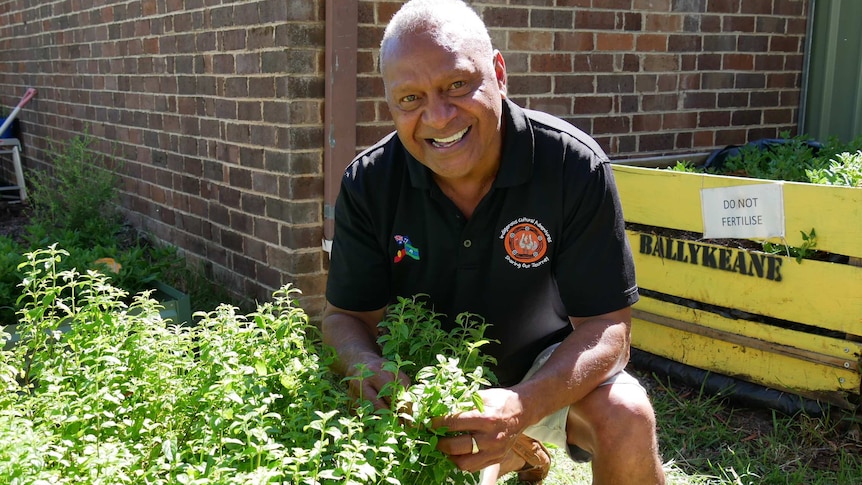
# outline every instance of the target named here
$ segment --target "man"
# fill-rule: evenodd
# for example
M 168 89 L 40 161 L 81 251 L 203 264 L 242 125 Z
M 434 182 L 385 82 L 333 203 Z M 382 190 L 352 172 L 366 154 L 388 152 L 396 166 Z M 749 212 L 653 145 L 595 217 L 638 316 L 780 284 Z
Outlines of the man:
M 360 363 L 375 373 L 372 378 L 352 381 L 353 393 L 374 399 L 384 384 L 394 379 L 409 380 L 382 371 L 383 361 L 376 343 L 377 325 L 396 296 L 428 295 L 436 310 L 452 318 L 465 310 L 482 316 L 491 324 L 489 337 L 501 343 L 483 349 L 497 359 L 496 373 L 501 387 L 480 391 L 486 408 L 447 418 L 442 422 L 454 435 L 441 440 L 438 446 L 459 468 L 473 472 L 503 462 L 501 473 L 522 469 L 526 461 L 510 452 L 524 435 L 567 448 L 573 460 L 591 460 L 595 483 L 624 484 L 664 483 L 664 476 L 657 450 L 654 412 L 642 387 L 623 370 L 629 357 L 631 306 L 638 298 L 630 250 L 624 232 L 622 214 L 607 157 L 592 139 L 567 123 L 546 114 L 521 109 L 506 98 L 506 69 L 502 55 L 493 49 L 487 30 L 478 15 L 460 0 L 413 0 L 404 5 L 386 28 L 379 56 L 387 102 L 397 131 L 358 156 L 346 171 L 336 208 L 336 225 L 323 326 L 324 341 L 335 348 L 340 359 L 336 370 L 350 376 Z

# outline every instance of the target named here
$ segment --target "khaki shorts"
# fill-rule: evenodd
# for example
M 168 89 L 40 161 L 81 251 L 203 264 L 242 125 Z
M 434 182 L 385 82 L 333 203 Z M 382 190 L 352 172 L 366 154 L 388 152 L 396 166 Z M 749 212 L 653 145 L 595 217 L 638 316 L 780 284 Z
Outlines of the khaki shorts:
M 585 461 L 583 453 L 589 459 L 589 454 L 581 450 L 580 456 L 576 456 L 567 441 L 566 427 L 569 407 L 567 406 L 545 417 L 537 423 L 525 429 L 524 434 L 536 440 L 547 444 L 551 444 L 564 450 L 568 450 L 571 457 L 577 461 Z M 636 378 L 622 370 L 599 385 L 602 386 L 617 384 L 628 384 L 638 386 L 646 395 L 646 391 L 641 385 Z M 547 361 L 559 343 L 557 343 L 544 350 L 535 360 L 533 365 L 522 380 L 526 380 L 533 376 Z

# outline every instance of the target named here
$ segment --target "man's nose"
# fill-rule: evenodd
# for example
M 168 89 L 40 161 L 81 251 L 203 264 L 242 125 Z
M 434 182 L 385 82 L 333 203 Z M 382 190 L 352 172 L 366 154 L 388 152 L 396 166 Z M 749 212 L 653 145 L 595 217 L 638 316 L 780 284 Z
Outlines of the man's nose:
M 429 96 L 423 115 L 423 122 L 430 127 L 441 129 L 446 127 L 451 120 L 455 117 L 456 109 L 454 105 L 450 102 L 446 96 L 439 95 Z

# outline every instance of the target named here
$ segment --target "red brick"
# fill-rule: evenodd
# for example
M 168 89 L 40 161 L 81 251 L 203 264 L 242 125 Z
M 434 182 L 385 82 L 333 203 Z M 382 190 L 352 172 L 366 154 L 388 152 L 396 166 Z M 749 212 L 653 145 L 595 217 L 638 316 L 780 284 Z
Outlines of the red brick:
M 590 51 L 594 49 L 594 34 L 590 32 L 584 32 L 577 31 L 573 32 L 554 32 L 554 43 L 556 51 L 571 51 L 575 52 Z
M 668 40 L 667 35 L 661 34 L 642 34 L 637 36 L 636 40 L 637 42 L 637 51 L 642 52 L 646 52 L 650 51 L 659 52 L 667 51 L 667 44 Z
M 613 108 L 613 97 L 609 96 L 592 96 L 588 97 L 577 97 L 574 101 L 574 111 L 579 114 L 591 114 L 610 113 Z
M 573 11 L 566 9 L 530 9 L 530 27 L 541 29 L 571 29 L 573 26 Z M 614 7 L 605 7 L 609 9 Z
M 715 131 L 709 131 L 699 130 L 694 133 L 693 142 L 693 147 L 712 147 L 716 145 L 714 140 L 715 136 Z
M 772 14 L 772 1 L 754 0 L 741 0 L 741 5 L 740 12 L 744 14 L 748 14 L 765 15 Z
M 645 55 L 643 59 L 643 70 L 646 72 L 672 72 L 677 70 L 679 66 L 679 57 L 674 55 Z
M 553 50 L 554 34 L 550 32 L 520 31 L 510 32 L 508 48 L 510 50 L 545 51 Z
M 754 56 L 749 54 L 724 54 L 723 56 L 722 68 L 725 70 L 735 70 L 740 71 L 753 70 L 754 66 Z
M 579 54 L 575 55 L 573 60 L 574 64 L 574 72 L 578 73 L 589 72 L 613 72 L 614 68 L 614 58 L 612 54 L 606 54 Z
M 708 0 L 707 11 L 711 13 L 735 13 L 739 12 L 740 0 Z
M 755 28 L 754 17 L 738 16 L 724 16 L 723 31 L 726 32 L 754 32 Z
M 575 14 L 574 22 L 576 30 L 616 30 L 616 13 L 611 11 L 596 11 L 579 10 Z
M 778 52 L 799 52 L 801 43 L 800 38 L 785 36 L 770 36 L 770 50 Z
M 596 49 L 602 51 L 632 51 L 634 47 L 634 37 L 632 34 L 610 33 L 603 33 L 601 32 L 596 35 Z
M 682 30 L 682 17 L 678 15 L 673 15 L 653 14 L 647 13 L 644 17 L 644 31 L 651 32 L 678 32 Z
M 571 54 L 533 54 L 530 58 L 530 70 L 533 72 L 572 72 L 572 58 Z

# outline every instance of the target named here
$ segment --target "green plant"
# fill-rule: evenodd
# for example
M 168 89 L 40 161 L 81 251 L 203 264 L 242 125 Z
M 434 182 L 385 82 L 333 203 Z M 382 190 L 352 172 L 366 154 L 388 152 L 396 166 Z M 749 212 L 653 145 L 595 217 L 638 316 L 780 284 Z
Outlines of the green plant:
M 91 148 L 95 138 L 85 133 L 72 139 L 63 147 L 51 146 L 52 170 L 32 173 L 32 188 L 30 192 L 31 217 L 25 229 L 22 245 L 14 249 L 17 259 L 10 256 L 12 250 L 6 250 L 0 258 L 0 288 L 5 290 L 0 297 L 0 323 L 13 323 L 17 300 L 21 292 L 15 280 L 19 276 L 16 267 L 25 251 L 34 251 L 54 244 L 67 250 L 69 254 L 59 263 L 60 270 L 98 270 L 109 276 L 113 285 L 123 288 L 130 296 L 151 287 L 151 282 L 168 274 L 176 274 L 185 264 L 175 248 L 152 244 L 140 235 L 130 233 L 124 225 L 116 206 L 118 178 L 110 169 L 114 162 Z M 115 261 L 118 265 L 112 269 L 98 261 L 107 259 Z M 217 304 L 228 300 L 223 299 L 218 302 L 207 301 L 211 306 L 198 308 L 213 309 Z M 221 293 L 198 291 L 198 297 Z
M 691 161 L 676 161 L 674 165 L 667 168 L 666 170 L 679 172 L 690 173 L 698 173 L 702 171 L 696 167 Z
M 781 180 L 802 182 L 807 181 L 805 171 L 814 158 L 813 148 L 809 143 L 809 139 L 803 136 L 789 137 L 789 132 L 784 132 L 779 135 L 788 142 L 771 145 L 768 149 L 762 149 L 755 145 L 748 144 L 741 147 L 738 154 L 728 157 L 723 166 L 725 172 L 744 174 L 748 177 L 776 180 Z
M 14 316 L 17 305 L 16 299 L 20 293 L 19 285 L 23 276 L 18 269 L 18 266 L 24 259 L 22 247 L 12 239 L 0 236 L 0 325 L 14 321 Z
M 489 383 L 481 367 L 462 369 L 463 362 L 484 364 L 490 361 L 478 352 L 485 325 L 466 313 L 451 335 L 440 328 L 438 316 L 413 299 L 400 300 L 382 325 L 391 336 L 383 344 L 391 352 L 413 346 L 418 339 L 428 339 L 450 355 L 436 354 L 431 362 L 417 365 L 414 383 L 408 388 L 392 386 L 393 408 L 375 412 L 367 401 L 352 406 L 345 387 L 328 369 L 335 359 L 331 350 L 321 345 L 317 332 L 294 302 L 297 290 L 285 287 L 247 316 L 227 304 L 199 316 L 197 326 L 177 326 L 160 319 L 156 303 L 144 293 L 127 303 L 126 292 L 111 285 L 103 273 L 60 269 L 68 253 L 54 246 L 29 253 L 20 268 L 25 276 L 17 345 L 0 353 L 0 475 L 5 483 L 114 484 L 351 483 L 356 484 L 475 483 L 476 475 L 460 472 L 434 447 L 439 431 L 428 427 L 432 417 L 476 406 L 475 391 Z M 467 344 L 454 337 L 469 335 L 478 341 Z M 392 354 L 393 366 L 406 360 Z
M 728 157 L 721 168 L 721 173 L 773 180 L 781 180 L 836 185 L 847 185 L 854 187 L 862 183 L 862 153 L 862 139 L 862 135 L 846 144 L 835 138 L 831 138 L 822 145 L 814 143 L 805 135 L 790 137 L 788 132 L 783 132 L 779 135 L 785 142 L 775 143 L 762 147 L 756 144 L 747 144 L 741 147 L 738 153 Z
M 76 231 L 83 245 L 105 245 L 112 241 L 121 228 L 121 218 L 116 207 L 116 190 L 119 181 L 117 176 L 109 169 L 106 157 L 92 149 L 93 137 L 86 132 L 73 138 L 64 146 L 50 145 L 49 153 L 52 168 L 48 171 L 35 171 L 31 174 L 29 198 L 33 211 L 34 224 L 44 227 L 50 235 L 57 231 Z
M 819 168 L 815 168 L 806 170 L 806 175 L 809 182 L 817 184 L 849 186 L 850 187 L 862 187 L 862 150 L 859 150 L 854 153 L 848 152 L 840 153 L 831 158 L 828 166 Z
M 783 253 L 790 257 L 794 257 L 799 264 L 804 259 L 811 258 L 815 252 L 816 242 L 816 234 L 813 227 L 809 233 L 805 233 L 804 231 L 800 231 L 803 241 L 801 245 L 797 247 L 782 244 L 778 244 L 767 241 L 762 242 L 762 246 L 764 251 L 771 254 L 779 254 Z

